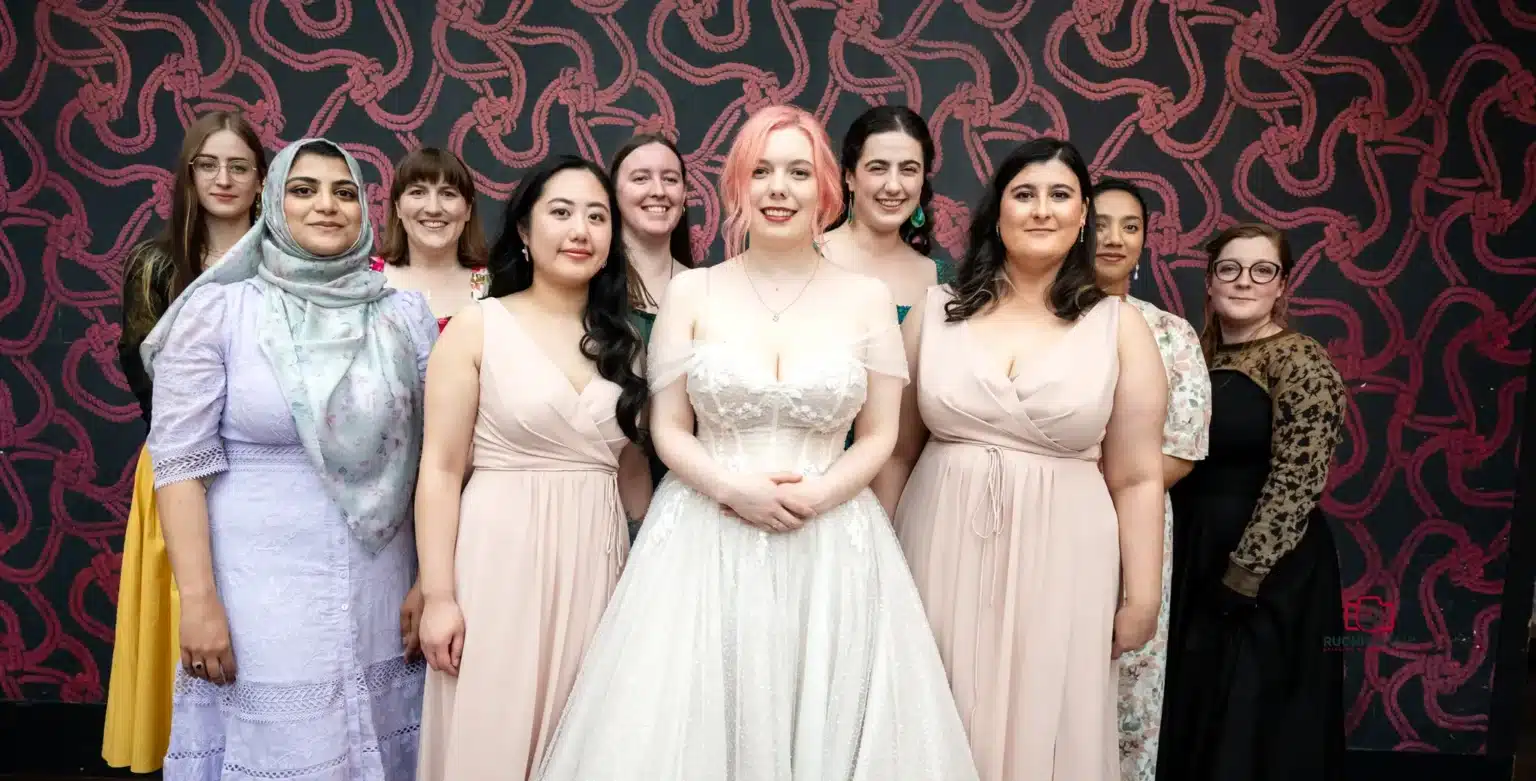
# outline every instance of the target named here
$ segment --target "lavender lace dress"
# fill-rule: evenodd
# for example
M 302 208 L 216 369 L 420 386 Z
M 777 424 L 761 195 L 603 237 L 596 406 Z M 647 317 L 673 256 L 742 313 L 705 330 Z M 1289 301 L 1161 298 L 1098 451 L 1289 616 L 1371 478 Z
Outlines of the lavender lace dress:
M 263 298 L 257 282 L 246 281 L 229 285 L 211 284 L 194 292 L 174 324 L 156 366 L 154 397 L 157 413 L 148 440 L 158 486 L 191 479 L 210 480 L 207 494 L 214 576 L 229 622 L 238 673 L 234 685 L 222 687 L 177 673 L 170 742 L 163 773 L 167 781 L 252 779 L 390 781 L 414 778 L 424 667 L 403 662 L 398 610 L 415 574 L 414 542 L 407 524 L 380 553 L 370 554 L 353 538 L 341 513 L 323 491 L 314 466 L 301 448 L 291 415 L 257 340 Z M 398 293 L 383 301 L 384 314 L 410 335 L 423 371 L 438 327 L 420 295 Z

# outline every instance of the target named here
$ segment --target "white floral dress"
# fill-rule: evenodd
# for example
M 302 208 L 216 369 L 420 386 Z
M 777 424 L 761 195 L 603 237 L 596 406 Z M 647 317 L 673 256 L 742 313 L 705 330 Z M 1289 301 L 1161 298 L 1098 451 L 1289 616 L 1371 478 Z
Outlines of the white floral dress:
M 1123 655 L 1119 661 L 1119 742 L 1123 781 L 1150 781 L 1155 777 L 1165 678 L 1171 574 L 1172 511 L 1165 494 L 1165 519 L 1161 609 L 1154 638 L 1142 649 Z M 1162 452 L 1166 455 L 1190 461 L 1202 460 L 1207 454 L 1211 407 L 1210 377 L 1200 349 L 1198 335 L 1188 321 L 1129 295 L 1125 299 L 1143 315 L 1154 335 L 1166 368 L 1169 393 Z

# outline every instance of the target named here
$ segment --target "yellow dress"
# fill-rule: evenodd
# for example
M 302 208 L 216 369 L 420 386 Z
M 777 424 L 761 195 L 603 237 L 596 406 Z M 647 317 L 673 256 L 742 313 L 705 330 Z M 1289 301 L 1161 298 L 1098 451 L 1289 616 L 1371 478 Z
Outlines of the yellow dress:
M 168 745 L 171 722 L 172 686 L 180 655 L 178 636 L 179 604 L 156 509 L 152 461 L 146 449 L 139 456 L 123 549 L 114 650 L 108 689 L 102 756 L 109 766 L 130 768 L 133 772 L 146 773 L 160 770 Z

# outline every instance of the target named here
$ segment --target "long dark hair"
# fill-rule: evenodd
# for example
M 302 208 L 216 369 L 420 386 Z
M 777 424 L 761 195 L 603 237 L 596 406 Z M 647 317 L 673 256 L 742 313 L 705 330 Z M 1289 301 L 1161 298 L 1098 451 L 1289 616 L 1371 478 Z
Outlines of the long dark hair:
M 968 246 L 954 285 L 956 295 L 945 307 L 947 322 L 966 320 L 1001 299 L 1001 288 L 1007 261 L 1007 251 L 1001 240 L 999 225 L 1002 204 L 1009 183 L 1027 166 L 1057 160 L 1068 166 L 1078 179 L 1078 190 L 1086 211 L 1083 233 L 1069 250 L 1048 291 L 1048 304 L 1057 317 L 1073 321 L 1108 295 L 1097 286 L 1095 265 L 1096 231 L 1086 229 L 1096 225 L 1096 214 L 1091 196 L 1091 178 L 1082 156 L 1070 142 L 1044 136 L 1021 144 L 1001 163 L 989 183 L 970 225 Z
M 412 151 L 399 162 L 394 172 L 389 201 L 389 211 L 378 253 L 389 265 L 406 267 L 410 264 L 408 238 L 397 210 L 399 200 L 410 186 L 420 183 L 434 184 L 440 181 L 456 190 L 469 206 L 468 216 L 457 244 L 457 260 L 461 267 L 475 269 L 484 265 L 487 252 L 477 201 L 477 193 L 472 176 L 462 161 L 452 152 L 432 147 L 423 147 Z
M 534 277 L 533 263 L 523 255 L 525 246 L 519 229 L 529 229 L 532 210 L 553 175 L 568 170 L 586 170 L 599 180 L 606 194 L 613 228 L 606 262 L 588 284 L 588 297 L 583 317 L 584 333 L 579 347 L 584 356 L 595 363 L 598 375 L 621 388 L 616 412 L 620 428 L 631 441 L 648 448 L 648 436 L 638 423 L 648 400 L 647 384 L 637 372 L 642 351 L 641 339 L 629 321 L 628 274 L 615 188 L 610 178 L 598 165 L 577 156 L 563 155 L 550 158 L 523 178 L 506 206 L 501 232 L 490 251 L 488 297 L 501 298 L 530 288 Z
M 1200 343 L 1205 360 L 1209 365 L 1222 341 L 1220 320 L 1214 310 L 1209 289 L 1215 266 L 1225 246 L 1234 240 L 1246 238 L 1266 238 L 1275 245 L 1281 272 L 1275 283 L 1282 286 L 1271 313 L 1271 320 L 1277 324 L 1284 326 L 1288 294 L 1285 287 L 1294 266 L 1294 258 L 1290 244 L 1284 232 L 1267 224 L 1256 221 L 1234 225 L 1220 232 L 1206 243 L 1205 250 L 1207 255 L 1206 286 L 1204 305 L 1204 320 L 1200 336 Z
M 899 234 L 904 242 L 926 257 L 931 251 L 933 225 L 931 171 L 935 157 L 935 146 L 925 119 L 907 106 L 876 106 L 867 110 L 852 123 L 844 137 L 841 153 L 842 183 L 845 207 L 832 228 L 844 224 L 852 216 L 853 200 L 846 178 L 855 172 L 868 136 L 886 132 L 899 132 L 919 142 L 923 156 L 923 183 L 918 206 L 926 218 L 921 226 L 915 228 L 909 219 L 901 224 Z
M 690 225 L 687 201 L 687 175 L 686 162 L 674 142 L 666 136 L 659 133 L 640 133 L 631 137 L 613 154 L 609 170 L 609 177 L 617 183 L 619 169 L 626 158 L 636 150 L 652 144 L 662 145 L 676 156 L 684 186 L 684 200 L 681 206 L 681 215 L 678 223 L 671 232 L 668 248 L 673 259 L 687 268 L 695 268 L 695 263 L 692 254 Z M 631 303 L 638 307 L 647 303 L 648 294 L 637 273 L 631 268 L 628 286 Z

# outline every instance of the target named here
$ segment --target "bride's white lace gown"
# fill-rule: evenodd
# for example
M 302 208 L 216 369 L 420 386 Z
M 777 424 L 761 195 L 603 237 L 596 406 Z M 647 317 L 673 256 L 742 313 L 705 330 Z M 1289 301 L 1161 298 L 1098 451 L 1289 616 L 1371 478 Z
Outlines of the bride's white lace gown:
M 978 776 L 922 604 L 889 521 L 869 489 L 788 534 L 767 533 L 724 514 L 717 503 L 682 483 L 673 471 L 662 481 L 579 676 L 553 743 L 536 778 L 546 781 L 970 781 Z M 685 380 L 702 443 L 716 461 L 732 471 L 822 473 L 844 452 L 845 435 L 864 402 L 872 372 L 907 379 L 906 362 L 888 293 L 870 291 L 859 276 L 808 295 L 793 310 L 817 313 L 792 324 L 770 323 L 758 299 L 743 296 L 744 276 L 732 263 L 687 273 L 674 280 L 652 336 L 649 366 L 654 390 Z M 873 302 L 850 307 L 849 286 Z M 782 350 L 767 343 L 792 328 Z

